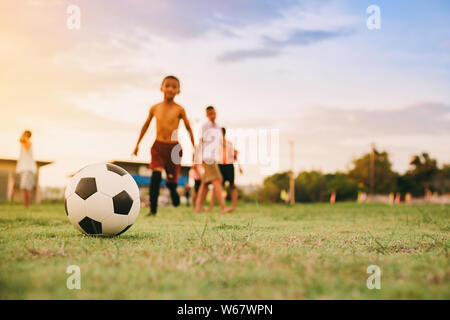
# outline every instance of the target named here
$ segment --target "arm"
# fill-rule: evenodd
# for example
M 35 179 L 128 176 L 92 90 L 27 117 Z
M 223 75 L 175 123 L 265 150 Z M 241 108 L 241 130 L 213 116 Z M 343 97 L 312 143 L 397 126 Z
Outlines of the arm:
M 147 131 L 153 117 L 153 107 L 152 107 L 149 112 L 149 114 L 146 120 L 141 129 L 139 137 L 134 150 L 133 153 L 133 155 L 137 156 L 139 148 L 139 145 L 146 132 Z
M 194 164 L 193 167 L 193 169 L 197 175 L 197 176 L 201 176 L 201 174 L 198 167 L 198 164 Z
M 194 140 L 194 136 L 188 119 L 187 118 L 186 113 L 183 107 L 181 110 L 181 117 L 190 136 L 191 142 L 194 147 L 195 145 Z
M 243 174 L 243 171 L 241 165 L 237 160 L 238 160 L 237 157 L 238 151 L 236 150 L 234 150 L 234 160 L 237 162 L 240 174 Z

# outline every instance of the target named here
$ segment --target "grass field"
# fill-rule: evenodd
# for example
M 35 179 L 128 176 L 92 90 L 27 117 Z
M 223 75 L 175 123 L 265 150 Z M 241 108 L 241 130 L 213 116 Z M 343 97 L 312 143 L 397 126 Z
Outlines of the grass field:
M 298 205 L 294 206 L 243 204 L 235 214 L 220 215 L 217 211 L 205 214 L 194 214 L 190 208 L 161 208 L 156 218 L 146 216 L 144 210 L 133 227 L 121 236 L 113 238 L 95 238 L 84 236 L 70 224 L 65 214 L 63 204 L 49 204 L 37 205 L 27 212 L 18 204 L 0 204 L 0 299 L 337 299 L 450 299 L 449 230 L 450 206 L 364 205 L 353 203 Z M 81 290 L 69 290 L 66 286 L 66 267 L 77 264 L 81 270 Z M 370 290 L 366 287 L 367 267 L 374 264 L 381 268 L 381 290 Z

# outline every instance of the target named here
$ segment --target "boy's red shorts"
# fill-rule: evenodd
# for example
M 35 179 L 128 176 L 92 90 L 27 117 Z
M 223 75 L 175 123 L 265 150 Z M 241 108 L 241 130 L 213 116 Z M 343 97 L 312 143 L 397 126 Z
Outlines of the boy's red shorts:
M 149 167 L 152 170 L 156 168 L 161 167 L 166 171 L 166 182 L 171 183 L 177 183 L 179 174 L 180 173 L 182 152 L 181 146 L 178 141 L 172 142 L 163 142 L 156 139 L 151 149 L 151 161 Z

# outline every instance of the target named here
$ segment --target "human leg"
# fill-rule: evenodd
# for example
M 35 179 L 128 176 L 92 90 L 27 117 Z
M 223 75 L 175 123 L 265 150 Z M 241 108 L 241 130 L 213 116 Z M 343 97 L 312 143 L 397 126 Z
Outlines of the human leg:
M 150 185 L 150 213 L 154 215 L 156 215 L 157 211 L 157 204 L 160 190 L 161 178 L 161 174 L 162 168 L 155 168 L 152 173 L 152 175 Z

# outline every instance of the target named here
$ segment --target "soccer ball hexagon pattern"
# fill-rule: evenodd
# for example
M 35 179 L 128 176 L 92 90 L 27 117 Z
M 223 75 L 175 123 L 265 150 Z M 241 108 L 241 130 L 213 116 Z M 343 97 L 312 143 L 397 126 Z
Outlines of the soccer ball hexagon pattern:
M 117 165 L 101 163 L 87 166 L 80 170 L 72 177 L 67 186 L 65 192 L 65 210 L 70 222 L 80 231 L 87 235 L 104 236 L 112 236 L 121 234 L 128 230 L 136 220 L 138 216 L 140 207 L 139 189 L 132 176 L 125 170 Z

